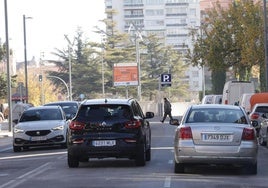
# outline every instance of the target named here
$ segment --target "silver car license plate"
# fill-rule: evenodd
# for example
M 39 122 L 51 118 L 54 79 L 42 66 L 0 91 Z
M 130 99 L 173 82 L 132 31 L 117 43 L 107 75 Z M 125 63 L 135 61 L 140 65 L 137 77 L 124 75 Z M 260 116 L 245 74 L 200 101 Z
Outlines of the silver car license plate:
M 232 141 L 233 137 L 233 135 L 229 134 L 220 134 L 208 133 L 204 133 L 206 134 L 202 134 L 202 140 L 205 141 L 209 141 L 214 142 L 212 141 L 224 142 L 228 142 Z
M 92 145 L 96 147 L 107 146 L 112 146 L 116 145 L 116 141 L 114 140 L 94 140 L 93 142 L 92 140 Z

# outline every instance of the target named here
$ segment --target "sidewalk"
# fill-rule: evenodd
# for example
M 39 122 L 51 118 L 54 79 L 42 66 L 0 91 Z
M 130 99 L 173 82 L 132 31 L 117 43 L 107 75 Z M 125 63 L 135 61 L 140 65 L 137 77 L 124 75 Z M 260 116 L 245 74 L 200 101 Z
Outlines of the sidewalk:
M 8 137 L 12 137 L 13 135 L 13 133 L 9 131 L 9 125 L 8 121 L 4 121 L 0 123 L 0 138 Z

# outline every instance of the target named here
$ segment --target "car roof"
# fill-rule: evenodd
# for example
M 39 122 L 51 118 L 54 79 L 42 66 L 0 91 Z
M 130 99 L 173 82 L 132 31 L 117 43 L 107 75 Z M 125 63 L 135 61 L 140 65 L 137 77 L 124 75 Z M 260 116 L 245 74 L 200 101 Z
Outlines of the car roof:
M 209 109 L 213 108 L 224 109 L 235 109 L 233 110 L 237 109 L 241 109 L 239 108 L 241 107 L 233 105 L 217 104 L 199 104 L 197 105 L 192 105 L 191 108 L 194 109 L 202 109 L 200 108 L 205 109 L 203 108 Z
M 44 106 L 49 105 L 53 105 L 56 104 L 54 105 L 61 104 L 65 104 L 72 103 L 79 104 L 79 102 L 77 101 L 55 101 L 57 102 L 52 102 L 44 104 Z
M 104 98 L 106 99 L 102 98 L 104 99 L 91 99 L 85 100 L 80 104 L 83 105 L 91 105 L 106 104 L 123 104 L 128 105 L 132 102 L 131 101 L 135 100 L 133 98 L 127 99 L 110 99 Z
M 268 106 L 268 103 L 257 103 L 253 106 Z
M 26 110 L 33 110 L 46 109 L 60 109 L 60 107 L 55 105 L 56 106 L 41 106 L 31 107 Z

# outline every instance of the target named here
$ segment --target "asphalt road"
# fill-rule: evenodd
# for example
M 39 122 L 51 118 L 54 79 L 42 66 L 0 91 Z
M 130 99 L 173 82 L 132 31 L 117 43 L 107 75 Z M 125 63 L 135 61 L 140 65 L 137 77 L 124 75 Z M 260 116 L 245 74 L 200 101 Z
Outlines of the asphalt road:
M 27 188 L 31 187 L 46 188 L 62 187 L 67 188 L 107 188 L 180 188 L 197 188 L 201 187 L 212 188 L 261 188 L 268 187 L 268 156 L 268 148 L 260 146 L 258 160 L 258 175 L 249 175 L 241 174 L 239 169 L 226 167 L 202 166 L 188 168 L 186 173 L 182 174 L 175 174 L 173 171 L 173 140 L 175 127 L 166 123 L 162 124 L 157 118 L 151 122 L 152 136 L 152 159 L 143 167 L 136 167 L 133 161 L 126 159 L 92 159 L 87 163 L 83 163 L 77 168 L 68 168 L 67 161 L 66 149 L 56 148 L 35 148 L 15 154 L 12 149 L 12 138 L 8 137 L 0 138 L 0 188 Z

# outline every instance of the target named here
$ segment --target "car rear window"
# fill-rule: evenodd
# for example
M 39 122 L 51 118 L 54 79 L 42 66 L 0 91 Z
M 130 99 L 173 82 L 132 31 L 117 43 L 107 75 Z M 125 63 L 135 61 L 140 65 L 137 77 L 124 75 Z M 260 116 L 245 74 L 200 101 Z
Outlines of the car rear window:
M 20 119 L 20 122 L 35 121 L 52 120 L 62 120 L 63 118 L 61 113 L 60 110 L 56 109 L 39 109 L 37 110 L 31 110 L 25 111 L 22 115 Z
M 248 123 L 246 118 L 244 114 L 241 110 L 237 109 L 238 110 L 224 109 L 192 109 L 188 115 L 186 121 L 188 123 L 207 122 L 213 122 L 232 123 L 246 124 Z
M 133 116 L 133 114 L 129 106 L 127 105 L 83 105 L 79 110 L 77 116 L 78 120 L 79 119 L 94 121 L 102 121 L 110 119 L 131 119 Z
M 258 106 L 255 111 L 255 112 L 262 113 L 268 113 L 268 106 Z

